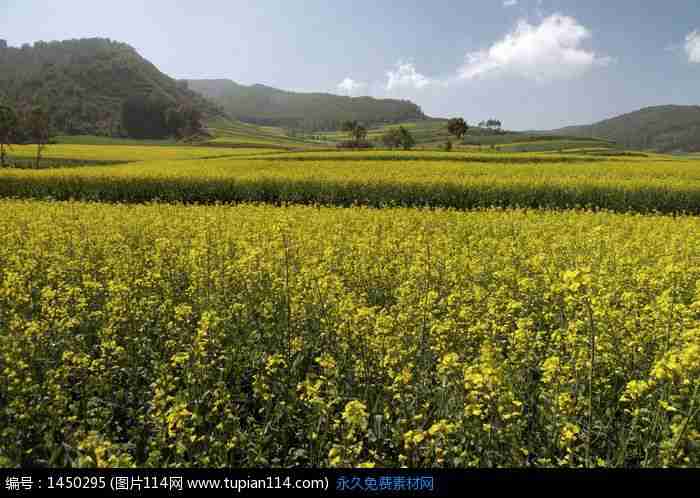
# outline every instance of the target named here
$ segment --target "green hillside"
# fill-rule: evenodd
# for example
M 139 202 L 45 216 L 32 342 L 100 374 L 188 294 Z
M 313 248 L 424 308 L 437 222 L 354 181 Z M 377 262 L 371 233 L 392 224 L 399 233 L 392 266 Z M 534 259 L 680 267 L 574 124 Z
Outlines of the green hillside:
M 260 125 L 275 126 L 312 131 L 339 129 L 343 121 L 356 120 L 369 125 L 427 119 L 420 107 L 409 101 L 363 97 L 347 97 L 321 93 L 298 93 L 285 91 L 261 85 L 244 86 L 224 79 L 212 80 L 186 80 L 190 87 L 220 105 L 231 117 L 246 122 Z
M 0 100 L 4 100 L 17 107 L 28 105 L 41 104 L 47 107 L 50 113 L 52 126 L 57 133 L 120 136 L 121 105 L 126 99 L 133 96 L 152 96 L 176 105 L 188 105 L 200 111 L 208 118 L 224 114 L 219 108 L 188 88 L 184 82 L 179 82 L 162 73 L 152 64 L 141 56 L 129 45 L 101 38 L 45 42 L 41 41 L 17 48 L 0 43 Z
M 651 107 L 586 126 L 573 126 L 556 130 L 551 133 L 570 135 L 582 137 L 594 137 L 613 141 L 626 148 L 658 151 L 659 152 L 700 152 L 700 106 L 682 106 L 670 105 L 664 106 Z

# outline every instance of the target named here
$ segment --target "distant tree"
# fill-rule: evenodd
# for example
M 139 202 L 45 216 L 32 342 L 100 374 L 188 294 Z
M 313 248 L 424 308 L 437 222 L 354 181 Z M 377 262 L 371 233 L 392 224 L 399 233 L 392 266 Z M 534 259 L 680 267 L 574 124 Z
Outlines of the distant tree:
M 381 139 L 384 146 L 390 149 L 394 149 L 399 147 L 401 145 L 402 135 L 399 129 L 393 128 L 387 131 L 383 134 Z
M 11 144 L 14 136 L 15 136 L 18 123 L 17 115 L 13 109 L 8 106 L 0 105 L 0 166 L 5 167 L 6 165 L 6 155 L 5 148 Z
M 450 134 L 455 136 L 458 140 L 462 140 L 462 139 L 468 130 L 468 126 L 463 118 L 453 118 L 448 121 L 448 131 Z
M 448 152 L 452 151 L 453 147 L 452 141 L 448 138 L 446 141 L 445 146 L 445 151 Z
M 365 140 L 368 134 L 368 130 L 362 125 L 358 125 L 355 129 L 353 133 L 353 134 L 355 141 L 359 143 L 361 141 Z
M 402 126 L 400 126 L 399 131 L 401 135 L 401 145 L 404 150 L 409 150 L 414 147 L 416 143 L 415 140 L 409 131 Z
M 502 125 L 501 121 L 494 119 L 489 119 L 486 123 L 486 127 L 490 129 L 496 130 L 500 130 Z
M 349 133 L 353 141 L 357 144 L 359 144 L 366 139 L 368 132 L 366 127 L 360 124 L 356 121 L 347 121 L 342 124 L 342 131 Z
M 42 152 L 48 142 L 50 134 L 50 122 L 48 113 L 40 106 L 33 107 L 28 116 L 27 128 L 32 139 L 37 146 L 35 167 L 39 169 Z

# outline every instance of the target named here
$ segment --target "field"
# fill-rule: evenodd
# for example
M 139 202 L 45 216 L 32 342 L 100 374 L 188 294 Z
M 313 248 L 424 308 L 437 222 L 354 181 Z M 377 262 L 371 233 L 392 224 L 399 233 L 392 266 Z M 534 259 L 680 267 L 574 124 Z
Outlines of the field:
M 72 160 L 86 160 L 129 162 L 153 160 L 178 160 L 258 154 L 265 151 L 253 147 L 231 149 L 201 146 L 178 146 L 168 147 L 149 145 L 106 145 L 72 144 L 49 145 L 42 154 L 43 158 L 55 161 L 63 159 Z M 10 157 L 34 159 L 36 152 L 36 147 L 32 145 L 14 145 L 9 152 Z
M 145 202 L 157 200 L 175 202 L 256 202 L 343 205 L 443 207 L 465 209 L 490 207 L 567 208 L 585 207 L 621 211 L 684 213 L 700 213 L 700 171 L 695 160 L 669 159 L 662 156 L 639 158 L 603 158 L 583 155 L 411 152 L 375 152 L 365 153 L 313 152 L 282 154 L 265 153 L 244 149 L 193 149 L 192 153 L 205 155 L 220 152 L 225 158 L 179 160 L 150 160 L 126 165 L 40 170 L 9 170 L 0 172 L 0 195 L 7 197 L 46 198 L 122 202 Z M 185 154 L 177 149 L 164 149 L 177 157 Z M 138 155 L 138 148 L 128 147 L 129 154 Z M 157 154 L 159 149 L 153 148 L 151 154 Z
M 0 440 L 0 465 L 96 466 L 375 467 L 621 467 L 700 466 L 700 218 L 700 164 L 695 158 L 657 155 L 596 155 L 588 144 L 571 144 L 561 152 L 386 152 L 284 151 L 240 142 L 228 147 L 110 144 L 59 144 L 46 149 L 53 166 L 39 171 L 11 168 L 0 171 Z M 12 147 L 13 158 L 31 158 L 33 147 Z M 71 166 L 75 160 L 127 163 Z

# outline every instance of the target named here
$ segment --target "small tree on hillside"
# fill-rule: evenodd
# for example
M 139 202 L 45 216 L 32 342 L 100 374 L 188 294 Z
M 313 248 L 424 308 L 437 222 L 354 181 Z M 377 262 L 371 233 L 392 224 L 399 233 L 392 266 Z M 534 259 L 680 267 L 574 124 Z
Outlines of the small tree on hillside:
M 18 122 L 17 116 L 14 110 L 7 106 L 0 106 L 0 166 L 5 167 L 6 165 L 6 155 L 5 148 L 11 144 L 17 128 Z
M 48 113 L 41 106 L 36 106 L 30 111 L 27 124 L 32 140 L 36 143 L 37 147 L 36 163 L 35 164 L 36 168 L 39 168 L 42 152 L 48 142 L 50 129 Z
M 359 144 L 366 139 L 368 133 L 367 128 L 355 121 L 345 121 L 342 126 L 342 131 L 349 133 L 351 137 L 355 144 Z
M 409 150 L 414 147 L 416 143 L 415 140 L 408 130 L 401 126 L 399 130 L 401 137 L 401 145 L 404 150 Z
M 366 139 L 368 134 L 368 130 L 363 126 L 362 125 L 358 125 L 355 129 L 353 135 L 354 136 L 354 140 L 358 143 Z
M 454 135 L 457 139 L 461 141 L 468 130 L 468 126 L 463 118 L 453 118 L 448 121 L 448 132 L 452 135 Z
M 383 134 L 381 139 L 384 146 L 390 149 L 398 148 L 401 144 L 402 139 L 402 135 L 399 129 L 393 128 Z

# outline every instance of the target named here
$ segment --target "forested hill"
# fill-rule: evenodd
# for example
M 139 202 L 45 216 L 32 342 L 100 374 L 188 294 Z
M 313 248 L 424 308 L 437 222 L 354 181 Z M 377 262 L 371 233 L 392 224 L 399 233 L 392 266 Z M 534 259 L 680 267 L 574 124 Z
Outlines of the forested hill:
M 568 127 L 553 131 L 554 133 L 574 136 L 600 138 L 613 141 L 627 148 L 653 150 L 661 152 L 700 152 L 700 106 L 685 106 L 670 105 L 664 106 L 651 107 L 603 121 L 592 125 Z
M 196 109 L 206 116 L 215 116 L 223 113 L 218 107 L 187 88 L 186 83 L 177 81 L 162 73 L 152 64 L 141 56 L 130 45 L 100 38 L 64 41 L 38 42 L 18 48 L 10 47 L 0 39 L 0 99 L 16 107 L 39 105 L 45 106 L 49 112 L 53 129 L 57 132 L 77 134 L 115 135 L 119 133 L 122 103 L 132 97 L 146 97 L 156 99 L 174 107 L 185 106 Z
M 407 100 L 379 99 L 368 97 L 352 97 L 340 96 L 324 93 L 298 93 L 280 90 L 262 85 L 243 86 L 225 78 L 211 80 L 187 80 L 190 87 L 220 105 L 232 117 L 242 121 L 262 125 L 276 126 L 312 130 L 338 130 L 343 121 L 356 120 L 367 125 L 423 120 L 428 118 L 417 105 Z

